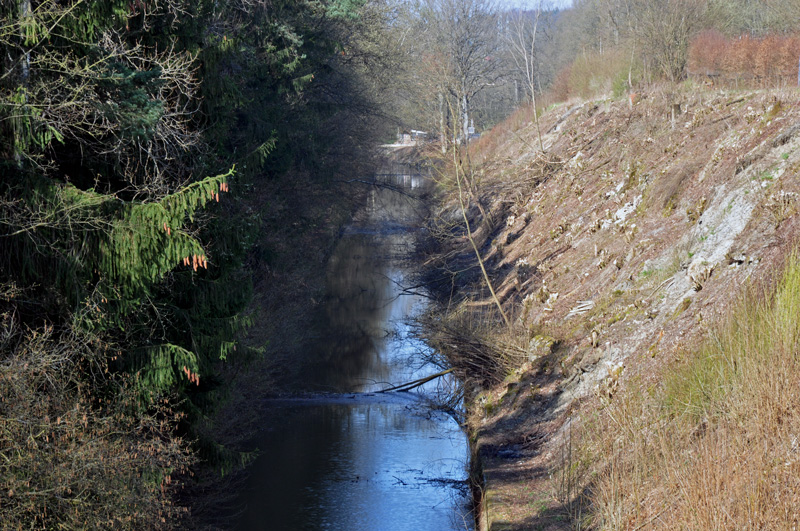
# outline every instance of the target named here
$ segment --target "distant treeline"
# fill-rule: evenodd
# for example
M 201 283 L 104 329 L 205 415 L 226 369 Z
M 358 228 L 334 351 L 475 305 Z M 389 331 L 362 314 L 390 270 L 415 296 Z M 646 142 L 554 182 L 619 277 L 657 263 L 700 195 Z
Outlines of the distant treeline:
M 721 81 L 729 83 L 739 81 L 750 84 L 756 83 L 765 86 L 774 86 L 778 84 L 798 85 L 798 67 L 800 63 L 800 37 L 792 36 L 769 35 L 759 38 L 746 35 L 732 38 L 726 37 L 715 30 L 706 30 L 693 39 L 689 48 L 688 73 L 701 79 L 704 77 L 713 82 Z
M 770 86 L 797 82 L 800 51 L 797 38 L 800 33 L 800 5 L 794 0 L 668 0 L 657 2 L 645 0 L 575 0 L 571 9 L 560 11 L 541 40 L 549 65 L 542 68 L 543 86 L 551 87 L 546 101 L 562 101 L 573 96 L 586 96 L 605 92 L 619 95 L 639 83 L 650 83 L 662 80 L 681 81 L 690 76 L 708 75 L 719 80 L 737 81 L 742 86 Z
M 551 1 L 527 2 L 526 8 L 509 10 L 495 0 L 423 0 L 413 3 L 399 3 L 397 29 L 407 61 L 402 85 L 398 90 L 398 101 L 404 102 L 399 114 L 413 127 L 457 139 L 474 123 L 479 132 L 499 123 L 522 104 L 535 102 L 538 108 L 571 98 L 607 94 L 620 95 L 638 85 L 665 81 L 678 82 L 702 72 L 718 79 L 726 78 L 739 84 L 760 86 L 797 81 L 798 51 L 795 40 L 800 32 L 800 4 L 795 0 L 575 0 L 568 9 L 553 8 Z

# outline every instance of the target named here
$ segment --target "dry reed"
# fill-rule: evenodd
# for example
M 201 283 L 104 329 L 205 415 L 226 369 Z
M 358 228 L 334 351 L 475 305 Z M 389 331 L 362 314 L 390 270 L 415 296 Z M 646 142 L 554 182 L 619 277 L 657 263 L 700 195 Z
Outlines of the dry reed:
M 602 408 L 585 420 L 580 447 L 580 458 L 595 463 L 595 475 L 589 487 L 595 529 L 693 529 L 716 530 L 743 529 L 797 529 L 800 524 L 800 327 L 800 259 L 796 253 L 789 258 L 783 276 L 767 294 L 751 287 L 722 324 L 696 351 L 685 352 L 682 361 L 666 369 L 659 386 L 649 387 L 632 381 L 627 391 L 604 403 Z

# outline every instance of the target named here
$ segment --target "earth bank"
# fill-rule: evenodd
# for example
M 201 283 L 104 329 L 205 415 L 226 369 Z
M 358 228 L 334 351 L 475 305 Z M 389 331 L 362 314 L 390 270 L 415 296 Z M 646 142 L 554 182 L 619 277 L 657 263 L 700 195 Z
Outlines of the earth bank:
M 613 463 L 607 455 L 592 455 L 587 427 L 610 420 L 630 396 L 659 394 L 667 375 L 699 349 L 737 302 L 758 296 L 746 286 L 771 286 L 796 244 L 800 157 L 800 109 L 797 91 L 715 91 L 686 85 L 653 88 L 636 103 L 610 99 L 564 103 L 539 118 L 545 151 L 540 150 L 530 111 L 522 110 L 461 154 L 441 164 L 440 179 L 444 192 L 438 216 L 431 220 L 426 279 L 443 304 L 426 322 L 431 345 L 447 354 L 466 384 L 471 438 L 475 457 L 483 530 L 598 528 L 642 529 L 669 526 L 670 508 L 652 499 L 614 524 L 605 517 L 598 485 Z M 499 303 L 513 324 L 505 327 L 478 265 L 469 237 L 478 247 Z M 469 195 L 469 232 L 461 216 L 456 175 L 463 170 L 462 193 Z M 696 419 L 692 442 L 705 432 L 709 418 Z M 800 477 L 800 462 L 791 459 L 786 466 L 789 479 Z M 782 429 L 788 441 L 795 426 L 794 420 Z M 647 440 L 647 426 L 636 437 Z

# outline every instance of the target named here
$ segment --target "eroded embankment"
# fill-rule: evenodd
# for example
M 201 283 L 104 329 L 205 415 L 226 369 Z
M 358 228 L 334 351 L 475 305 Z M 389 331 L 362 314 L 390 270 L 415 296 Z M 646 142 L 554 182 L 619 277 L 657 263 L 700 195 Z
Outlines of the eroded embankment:
M 428 260 L 435 272 L 429 279 L 448 303 L 431 328 L 432 343 L 450 355 L 469 384 L 470 428 L 484 476 L 484 518 L 489 529 L 567 528 L 603 511 L 596 497 L 581 497 L 605 464 L 580 462 L 572 431 L 613 410 L 607 407 L 624 390 L 655 394 L 668 370 L 701 342 L 739 296 L 744 285 L 776 275 L 796 241 L 800 159 L 800 109 L 797 92 L 710 92 L 684 87 L 649 92 L 635 105 L 609 99 L 559 106 L 541 118 L 545 154 L 539 150 L 533 124 L 517 116 L 474 145 L 472 169 L 466 169 L 466 183 L 476 190 L 469 215 L 475 238 L 498 297 L 514 324 L 509 332 L 495 315 L 465 233 L 454 194 L 446 201 L 431 229 L 440 247 Z M 654 509 L 616 523 L 622 527 L 656 526 L 667 509 Z M 454 189 L 454 179 L 445 172 L 441 178 Z M 612 524 L 594 519 L 596 527 Z

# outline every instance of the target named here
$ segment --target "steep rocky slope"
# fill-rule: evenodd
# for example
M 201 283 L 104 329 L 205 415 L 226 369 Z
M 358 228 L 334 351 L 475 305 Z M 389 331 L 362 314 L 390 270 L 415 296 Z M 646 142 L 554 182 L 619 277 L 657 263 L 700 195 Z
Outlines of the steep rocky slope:
M 747 92 L 706 91 L 686 86 L 654 89 L 634 101 L 603 100 L 564 104 L 539 119 L 545 152 L 541 153 L 534 125 L 522 113 L 483 138 L 473 150 L 473 178 L 484 214 L 471 210 L 472 227 L 499 299 L 515 322 L 512 333 L 495 324 L 495 343 L 505 365 L 504 380 L 471 396 L 471 427 L 484 480 L 483 521 L 490 530 L 567 528 L 583 519 L 578 494 L 588 484 L 573 474 L 572 430 L 625 389 L 655 387 L 672 364 L 700 342 L 741 293 L 743 285 L 775 275 L 796 243 L 800 158 L 800 95 L 796 90 Z M 441 227 L 450 223 L 451 233 L 436 263 L 442 271 L 456 271 L 451 277 L 471 308 L 491 308 L 476 269 L 463 267 L 471 251 L 458 228 L 457 203 L 453 198 L 443 209 Z

